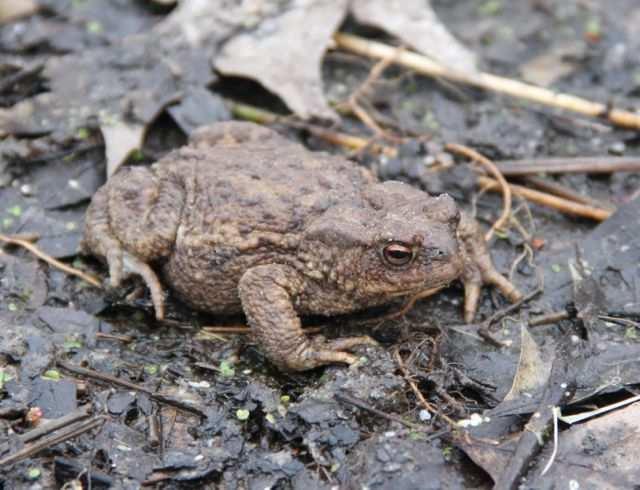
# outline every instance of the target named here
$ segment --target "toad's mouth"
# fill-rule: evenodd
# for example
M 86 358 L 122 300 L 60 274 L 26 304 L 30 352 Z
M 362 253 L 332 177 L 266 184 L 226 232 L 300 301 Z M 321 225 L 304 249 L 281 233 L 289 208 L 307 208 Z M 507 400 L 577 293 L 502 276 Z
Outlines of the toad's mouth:
M 424 284 L 413 287 L 405 288 L 393 292 L 388 296 L 395 297 L 400 297 L 404 296 L 415 295 L 418 299 L 427 297 L 432 295 L 448 287 L 453 281 L 449 281 L 435 286 L 428 287 L 424 287 Z

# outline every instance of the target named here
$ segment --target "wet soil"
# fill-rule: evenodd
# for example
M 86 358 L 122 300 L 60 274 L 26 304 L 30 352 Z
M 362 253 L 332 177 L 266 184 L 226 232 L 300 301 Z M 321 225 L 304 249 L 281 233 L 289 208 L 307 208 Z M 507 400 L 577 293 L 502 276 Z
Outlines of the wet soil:
M 515 199 L 519 224 L 492 241 L 492 253 L 499 270 L 509 273 L 525 293 L 535 290 L 544 276 L 543 292 L 493 326 L 493 335 L 503 343 L 499 348 L 478 335 L 478 326 L 462 326 L 460 284 L 421 302 L 400 319 L 381 319 L 399 306 L 345 317 L 308 319 L 308 326 L 323 326 L 327 337 L 369 332 L 381 345 L 359 349 L 361 364 L 349 368 L 334 366 L 306 373 L 284 374 L 269 364 L 249 336 L 212 333 L 205 326 L 243 325 L 243 318 L 219 318 L 196 314 L 170 297 L 166 322 L 155 322 L 148 295 L 132 295 L 135 284 L 118 291 L 97 289 L 40 261 L 23 249 L 5 246 L 0 250 L 0 461 L 33 446 L 27 435 L 50 421 L 78 413 L 68 426 L 80 432 L 58 443 L 48 434 L 43 448 L 0 466 L 0 488 L 58 488 L 74 479 L 90 488 L 221 488 L 238 489 L 339 488 L 491 488 L 496 463 L 482 463 L 459 439 L 455 422 L 499 407 L 503 425 L 490 427 L 483 436 L 498 438 L 522 426 L 544 395 L 532 388 L 526 404 L 520 396 L 505 405 L 524 351 L 523 326 L 542 314 L 566 313 L 560 320 L 528 329 L 539 350 L 541 367 L 563 357 L 572 368 L 562 374 L 575 392 L 573 403 L 606 404 L 640 383 L 638 323 L 640 319 L 639 173 L 602 176 L 578 174 L 545 177 L 619 210 L 602 225 Z M 372 167 L 384 179 L 401 179 L 436 193 L 449 192 L 487 227 L 500 215 L 501 198 L 478 192 L 473 171 L 463 164 L 436 175 L 424 172 L 425 162 L 447 142 L 465 143 L 495 160 L 550 156 L 640 155 L 638 134 L 598 121 L 390 68 L 370 100 L 400 134 L 411 136 L 396 158 L 348 153 L 355 163 Z M 547 81 L 553 89 L 628 108 L 640 107 L 640 39 L 635 32 L 640 13 L 637 1 L 617 0 L 613 9 L 600 2 L 555 0 L 458 2 L 432 2 L 443 23 L 480 58 L 484 70 L 511 77 Z M 0 139 L 0 231 L 4 234 L 38 234 L 40 250 L 104 279 L 106 272 L 101 264 L 77 254 L 86 205 L 105 178 L 106 156 L 100 134 L 88 125 L 88 131 L 73 135 L 33 128 Z M 153 26 L 169 9 L 113 0 L 97 16 L 102 24 L 79 25 L 54 9 L 0 26 L 0 105 L 5 108 L 48 89 L 46 80 L 35 71 L 20 83 L 4 84 L 18 66 L 35 66 L 50 57 L 77 52 Z M 150 126 L 142 149 L 128 163 L 145 165 L 185 142 L 184 125 L 173 121 L 199 121 L 202 108 L 196 101 L 177 119 L 161 113 Z M 373 63 L 333 50 L 324 61 L 325 90 L 331 100 L 343 100 L 364 81 Z M 280 112 L 284 106 L 254 82 L 217 77 L 206 97 L 220 95 Z M 277 128 L 317 150 L 344 151 L 299 129 L 284 125 Z M 479 323 L 507 305 L 497 294 L 484 290 L 478 317 Z M 345 119 L 338 129 L 366 136 L 369 131 L 354 119 Z M 346 19 L 344 29 L 381 36 Z M 223 119 L 230 113 L 207 98 Z M 552 61 L 542 67 L 533 61 L 545 56 Z M 534 258 L 522 254 L 535 242 Z

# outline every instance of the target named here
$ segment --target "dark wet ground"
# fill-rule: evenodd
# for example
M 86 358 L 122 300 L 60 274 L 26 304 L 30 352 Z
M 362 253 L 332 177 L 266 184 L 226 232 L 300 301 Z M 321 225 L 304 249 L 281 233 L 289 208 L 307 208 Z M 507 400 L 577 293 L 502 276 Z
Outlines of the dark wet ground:
M 0 462 L 34 443 L 25 438 L 34 427 L 87 408 L 69 427 L 83 433 L 57 444 L 53 441 L 17 462 L 0 463 L 0 488 L 56 488 L 76 478 L 94 488 L 278 488 L 490 488 L 499 460 L 483 461 L 449 424 L 496 407 L 493 424 L 472 434 L 488 440 L 519 432 L 553 380 L 563 379 L 574 392 L 572 411 L 609 403 L 636 389 L 640 375 L 637 323 L 640 319 L 639 174 L 619 173 L 611 176 L 567 175 L 555 179 L 579 193 L 618 207 L 618 213 L 601 225 L 537 206 L 521 207 L 516 217 L 539 246 L 532 263 L 520 262 L 513 279 L 527 293 L 538 287 L 538 271 L 544 275 L 544 293 L 495 324 L 493 334 L 506 345 L 499 349 L 480 337 L 476 328 L 462 325 L 460 285 L 421 302 L 401 320 L 379 320 L 384 311 L 333 319 L 311 319 L 311 325 L 328 325 L 327 336 L 366 331 L 381 342 L 381 347 L 361 349 L 362 363 L 349 369 L 337 366 L 299 374 L 282 374 L 266 362 L 258 348 L 244 335 L 218 335 L 202 329 L 204 325 L 241 325 L 243 320 L 202 317 L 171 300 L 167 323 L 154 324 L 149 298 L 126 300 L 126 291 L 106 293 L 48 266 L 18 248 L 4 247 L 0 253 Z M 442 21 L 479 56 L 487 71 L 517 78 L 542 76 L 529 61 L 546 54 L 568 70 L 551 84 L 552 88 L 626 108 L 640 107 L 640 39 L 635 32 L 640 13 L 636 1 L 618 0 L 614 9 L 601 2 L 547 0 L 515 2 L 489 0 L 481 2 L 433 2 Z M 637 132 L 449 83 L 428 80 L 403 69 L 390 69 L 374 103 L 407 134 L 428 134 L 435 145 L 454 141 L 468 144 L 496 160 L 542 156 L 639 155 Z M 63 131 L 48 136 L 28 131 L 0 141 L 0 229 L 3 234 L 37 233 L 42 251 L 104 278 L 105 270 L 91 259 L 76 256 L 86 205 L 105 177 L 105 151 L 99 134 L 90 128 L 70 140 Z M 166 12 L 141 3 L 113 2 L 110 9 L 95 13 L 103 25 L 99 36 L 60 15 L 39 14 L 0 28 L 0 104 L 6 108 L 49 87 L 37 74 L 18 85 L 3 85 L 15 61 L 37 61 L 97 45 L 156 23 Z M 357 160 L 376 169 L 383 178 L 400 178 L 435 192 L 448 191 L 469 208 L 478 192 L 469 168 L 457 165 L 450 174 L 428 179 L 422 171 L 425 155 L 422 146 L 408 143 L 396 160 L 360 155 Z M 370 62 L 332 52 L 324 64 L 326 91 L 332 99 L 344 99 L 368 75 Z M 522 327 L 538 315 L 567 311 L 564 319 L 528 329 L 537 346 L 537 370 L 528 374 L 527 394 L 508 397 L 524 346 Z M 173 119 L 161 114 L 149 131 L 143 151 L 131 159 L 146 164 L 186 140 Z M 497 268 L 506 273 L 527 242 L 515 227 L 492 243 Z M 254 84 L 221 79 L 212 90 L 239 99 L 247 86 L 254 94 L 243 101 L 278 110 L 282 107 Z M 477 216 L 488 226 L 498 217 L 501 199 L 485 193 L 477 201 Z M 478 319 L 485 319 L 506 305 L 500 296 L 485 290 Z M 339 150 L 307 134 L 282 127 L 283 131 L 306 142 L 312 148 Z M 345 120 L 343 129 L 354 134 L 368 134 L 357 123 Z M 406 381 L 410 378 L 431 408 L 427 411 Z M 537 488 L 552 488 L 550 481 L 539 479 Z

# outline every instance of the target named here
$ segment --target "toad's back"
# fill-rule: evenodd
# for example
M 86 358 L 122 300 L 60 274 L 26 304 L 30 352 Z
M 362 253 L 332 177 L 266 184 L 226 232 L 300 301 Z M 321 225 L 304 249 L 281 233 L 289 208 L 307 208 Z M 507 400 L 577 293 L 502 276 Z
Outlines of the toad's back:
M 375 180 L 370 172 L 344 159 L 321 153 L 310 153 L 302 147 L 280 138 L 274 140 L 240 145 L 224 145 L 187 147 L 175 152 L 155 166 L 158 174 L 169 173 L 179 178 L 185 190 L 185 203 L 180 223 L 182 237 L 196 237 L 201 241 L 230 245 L 268 236 L 274 239 L 279 235 L 298 234 L 313 219 L 338 203 L 348 203 L 358 206 L 362 204 L 362 188 Z

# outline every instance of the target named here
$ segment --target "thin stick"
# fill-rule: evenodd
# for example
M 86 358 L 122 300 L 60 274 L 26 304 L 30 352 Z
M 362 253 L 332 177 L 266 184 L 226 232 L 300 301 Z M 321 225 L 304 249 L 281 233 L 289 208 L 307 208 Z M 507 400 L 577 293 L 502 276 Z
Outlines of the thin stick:
M 438 415 L 452 428 L 457 426 L 456 422 L 436 408 L 426 400 L 411 377 L 411 376 L 406 367 L 398 350 L 393 351 L 395 359 L 402 373 L 405 380 L 410 387 L 420 404 L 429 412 Z
M 233 101 L 228 101 L 232 113 L 235 117 L 260 124 L 272 124 L 278 122 L 279 119 L 286 116 L 280 116 L 276 114 L 251 105 L 240 103 Z
M 36 246 L 28 241 L 2 234 L 0 234 L 0 241 L 4 242 L 7 244 L 23 247 L 40 259 L 70 275 L 73 275 L 78 277 L 97 288 L 101 288 L 101 284 L 99 280 L 91 275 L 69 266 L 45 253 Z
M 605 156 L 601 157 L 583 157 L 561 158 L 539 158 L 516 160 L 505 160 L 496 162 L 496 165 L 505 176 L 517 176 L 544 173 L 551 174 L 577 173 L 606 174 L 622 171 L 640 172 L 640 157 L 614 157 Z
M 482 155 L 473 149 L 463 145 L 453 143 L 449 143 L 444 146 L 446 150 L 465 157 L 473 161 L 481 164 L 488 172 L 494 176 L 499 185 L 503 198 L 503 210 L 500 217 L 492 226 L 485 236 L 485 241 L 489 241 L 497 229 L 501 229 L 508 221 L 511 213 L 512 199 L 512 194 L 511 189 L 501 173 L 492 161 Z
M 0 460 L 0 468 L 14 464 L 24 459 L 32 456 L 36 454 L 40 451 L 76 437 L 97 427 L 103 423 L 106 419 L 103 415 L 73 426 L 62 432 L 43 439 L 40 441 L 27 446 L 16 452 L 7 456 Z
M 334 396 L 338 401 L 352 405 L 384 418 L 401 424 L 413 430 L 424 432 L 429 431 L 428 427 L 403 420 L 402 418 L 392 414 L 388 414 L 374 407 L 359 399 L 343 393 L 336 393 Z
M 603 221 L 611 217 L 612 211 L 598 208 L 578 203 L 565 199 L 518 185 L 510 184 L 512 192 L 534 203 L 555 209 L 565 214 L 574 216 L 583 217 L 599 221 Z M 483 176 L 478 176 L 478 183 L 490 191 L 501 191 L 500 185 L 496 180 Z
M 525 184 L 541 191 L 549 193 L 568 200 L 587 205 L 597 207 L 610 208 L 613 212 L 616 208 L 611 205 L 605 205 L 587 196 L 582 196 L 570 188 L 550 180 L 535 176 L 526 176 L 524 179 Z
M 195 406 L 156 392 L 144 386 L 104 373 L 70 364 L 62 361 L 58 361 L 58 365 L 65 370 L 78 375 L 87 377 L 113 385 L 136 391 L 145 393 L 155 400 L 182 410 L 191 414 L 194 414 L 202 417 L 206 416 L 203 410 Z
M 360 104 L 360 97 L 364 98 L 371 87 L 382 75 L 385 70 L 393 63 L 393 59 L 390 57 L 379 60 L 374 66 L 365 80 L 351 95 L 345 105 L 350 108 L 353 113 L 377 136 L 391 140 L 397 139 L 390 136 L 386 132 L 366 111 Z M 400 47 L 396 49 L 396 53 L 405 48 Z
M 557 311 L 559 312 L 554 312 L 531 317 L 528 323 L 529 327 L 533 327 L 555 323 L 564 320 L 571 318 L 567 311 Z
M 112 340 L 121 342 L 125 343 L 129 343 L 133 341 L 134 337 L 126 335 L 121 335 L 111 334 L 100 332 L 96 332 L 96 338 L 106 340 Z
M 533 85 L 483 72 L 471 74 L 454 71 L 438 63 L 427 57 L 411 51 L 406 50 L 396 54 L 395 62 L 412 69 L 421 74 L 433 77 L 442 78 L 475 86 L 486 90 L 505 94 L 539 103 L 544 105 L 558 108 L 598 118 L 603 118 L 616 125 L 633 129 L 640 129 L 640 115 L 629 111 L 609 108 L 606 104 L 590 101 L 573 95 L 556 92 Z M 391 57 L 398 49 L 383 43 L 372 41 L 353 35 L 342 33 L 335 33 L 334 39 L 338 47 L 365 56 L 376 59 L 383 59 Z
M 90 406 L 86 405 L 62 417 L 48 421 L 29 431 L 22 434 L 18 437 L 21 442 L 27 443 L 61 428 L 65 427 L 90 416 L 89 410 Z
M 18 440 L 24 444 L 25 444 L 50 433 L 57 430 L 73 424 L 85 418 L 89 417 L 89 406 L 87 405 L 62 417 L 48 421 L 40 425 L 34 429 L 19 435 Z M 6 452 L 9 448 L 8 443 L 0 445 L 0 453 Z

